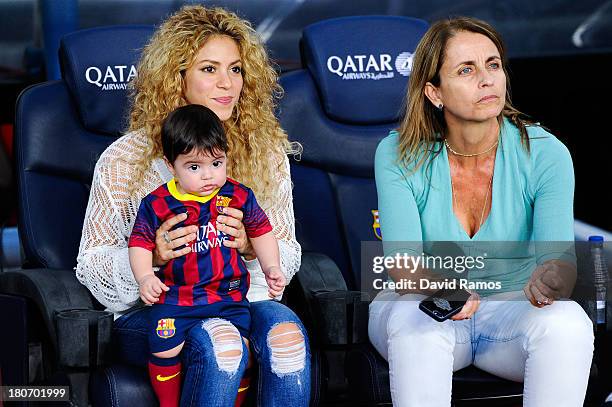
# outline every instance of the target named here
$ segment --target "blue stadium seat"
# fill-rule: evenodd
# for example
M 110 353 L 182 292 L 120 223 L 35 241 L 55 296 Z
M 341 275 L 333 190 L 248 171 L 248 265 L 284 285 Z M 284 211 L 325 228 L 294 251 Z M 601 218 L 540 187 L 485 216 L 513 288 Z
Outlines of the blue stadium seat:
M 87 384 L 91 371 L 111 359 L 109 341 L 112 316 L 100 311 L 101 307 L 76 279 L 74 269 L 94 166 L 100 154 L 125 128 L 127 113 L 127 83 L 135 73 L 135 66 L 142 48 L 154 30 L 151 26 L 119 26 L 91 29 L 69 34 L 62 39 L 60 50 L 62 80 L 39 84 L 26 89 L 20 96 L 17 103 L 15 137 L 16 165 L 19 199 L 19 229 L 25 253 L 25 262 L 21 270 L 0 274 L 0 308 L 9 303 L 16 312 L 3 316 L 3 323 L 22 328 L 27 337 L 23 345 L 40 344 L 43 370 L 36 378 L 39 382 L 72 385 L 72 401 L 77 405 L 87 405 Z M 110 393 L 114 392 L 113 405 L 156 405 L 145 370 L 115 365 L 104 369 L 105 375 L 114 377 L 112 383 L 99 373 L 92 382 L 93 388 L 106 399 L 92 401 L 94 405 L 111 405 Z M 6 384 L 27 385 L 32 378 L 32 367 L 28 368 L 28 351 L 12 355 L 2 354 L 3 377 Z M 57 312 L 80 309 L 76 314 L 88 316 L 73 327 L 64 325 L 65 319 L 56 317 Z M 92 336 L 98 336 L 98 344 Z
M 374 184 L 373 158 L 377 144 L 398 122 L 412 61 L 412 54 L 420 38 L 427 28 L 427 23 L 421 20 L 402 17 L 374 16 L 340 18 L 314 24 L 305 28 L 302 40 L 302 62 L 305 69 L 287 73 L 280 81 L 286 92 L 279 107 L 279 119 L 292 140 L 300 141 L 304 148 L 300 161 L 293 163 L 292 174 L 295 185 L 294 194 L 298 239 L 305 250 L 323 253 L 330 257 L 339 267 L 349 288 L 358 289 L 360 285 L 360 242 L 376 240 L 379 231 L 375 228 L 377 200 Z
M 380 240 L 373 164 L 376 145 L 390 130 L 397 127 L 412 64 L 412 55 L 418 42 L 429 26 L 425 21 L 403 17 L 379 16 L 363 16 L 327 20 L 309 26 L 304 30 L 301 45 L 303 69 L 284 74 L 281 79 L 285 94 L 278 108 L 278 115 L 291 140 L 300 142 L 304 149 L 300 159 L 292 162 L 297 237 L 304 250 L 322 253 L 319 264 L 321 268 L 313 274 L 301 270 L 297 275 L 301 288 L 294 297 L 313 338 L 313 347 L 320 347 L 330 366 L 342 362 L 347 366 L 339 373 L 330 368 L 324 381 L 331 388 L 347 388 L 354 402 L 373 404 L 390 402 L 388 364 L 369 344 L 367 336 L 367 297 L 359 291 L 368 291 L 364 271 L 371 273 L 361 262 L 362 242 Z M 471 367 L 455 374 L 453 392 L 454 399 L 471 399 L 522 394 L 522 384 L 503 380 Z

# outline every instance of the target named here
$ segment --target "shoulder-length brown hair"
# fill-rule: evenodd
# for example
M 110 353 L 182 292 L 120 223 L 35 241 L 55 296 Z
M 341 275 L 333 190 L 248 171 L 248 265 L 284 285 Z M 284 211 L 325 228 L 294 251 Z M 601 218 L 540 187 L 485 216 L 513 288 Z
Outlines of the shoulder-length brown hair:
M 481 34 L 490 39 L 495 45 L 500 54 L 503 68 L 506 78 L 506 94 L 504 107 L 498 118 L 501 124 L 502 117 L 507 117 L 518 127 L 523 145 L 529 152 L 529 144 L 526 126 L 533 124 L 525 115 L 512 106 L 510 95 L 510 85 L 508 79 L 506 52 L 500 34 L 486 22 L 466 16 L 437 21 L 430 27 L 418 44 L 414 55 L 412 71 L 410 77 L 406 99 L 406 111 L 399 128 L 399 161 L 405 164 L 413 164 L 415 170 L 440 150 L 434 152 L 434 145 L 437 140 L 445 137 L 446 124 L 443 116 L 426 97 L 424 90 L 428 81 L 437 86 L 441 85 L 439 73 L 445 57 L 446 45 L 451 38 L 459 32 L 463 31 Z
M 273 177 L 277 171 L 284 171 L 283 154 L 300 148 L 291 144 L 274 115 L 274 106 L 277 98 L 281 96 L 282 90 L 277 81 L 278 77 L 257 34 L 250 24 L 233 13 L 221 8 L 206 8 L 200 5 L 193 5 L 184 7 L 166 19 L 157 30 L 145 48 L 137 68 L 137 76 L 134 82 L 129 127 L 129 131 L 143 131 L 150 142 L 148 149 L 136 164 L 137 175 L 132 182 L 133 189 L 141 182 L 153 159 L 162 156 L 161 139 L 160 135 L 162 123 L 166 116 L 175 109 L 188 103 L 184 95 L 184 72 L 193 64 L 198 51 L 213 36 L 227 36 L 235 40 L 239 48 L 242 65 L 243 86 L 239 100 L 230 118 L 224 122 L 229 147 L 228 160 L 228 175 L 251 187 L 263 202 L 276 196 L 278 186 Z

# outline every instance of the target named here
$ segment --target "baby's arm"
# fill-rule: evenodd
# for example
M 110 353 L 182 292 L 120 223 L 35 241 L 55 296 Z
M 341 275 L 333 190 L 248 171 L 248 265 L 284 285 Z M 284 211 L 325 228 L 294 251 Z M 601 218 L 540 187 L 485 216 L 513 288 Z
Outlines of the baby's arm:
M 259 236 L 249 238 L 262 269 L 269 287 L 269 295 L 273 298 L 281 295 L 286 284 L 286 278 L 280 267 L 280 259 L 278 243 L 272 231 Z
M 158 277 L 154 273 L 152 267 L 152 252 L 141 247 L 128 247 L 130 265 L 136 281 L 139 285 L 140 298 L 147 304 L 152 304 L 158 301 L 162 291 L 168 291 L 169 289 L 166 285 L 162 283 Z

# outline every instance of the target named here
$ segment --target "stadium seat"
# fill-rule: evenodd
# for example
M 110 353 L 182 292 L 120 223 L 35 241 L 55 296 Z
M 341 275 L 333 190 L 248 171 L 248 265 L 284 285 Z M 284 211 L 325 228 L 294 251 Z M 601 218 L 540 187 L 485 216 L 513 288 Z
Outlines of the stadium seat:
M 397 127 L 412 64 L 412 53 L 428 26 L 425 21 L 403 17 L 381 16 L 363 16 L 327 20 L 305 27 L 301 44 L 303 69 L 287 73 L 280 78 L 285 94 L 278 107 L 278 116 L 290 139 L 301 143 L 304 151 L 299 159 L 292 161 L 297 238 L 305 252 L 319 252 L 321 268 L 311 267 L 312 275 L 302 271 L 296 275 L 301 284 L 299 292 L 292 297 L 300 303 L 293 308 L 304 311 L 302 318 L 310 329 L 313 345 L 319 347 L 328 360 L 323 364 L 329 366 L 323 381 L 331 392 L 348 393 L 353 401 L 372 405 L 391 402 L 387 363 L 369 343 L 367 333 L 368 301 L 373 294 L 367 278 L 372 272 L 362 263 L 363 243 L 380 239 L 373 165 L 377 144 L 393 128 Z M 473 367 L 456 372 L 453 378 L 453 400 L 481 399 L 522 395 L 522 384 L 503 380 Z M 346 366 L 339 371 L 332 369 L 340 362 Z
M 71 385 L 71 397 L 75 405 L 87 405 L 87 384 L 91 372 L 111 360 L 109 341 L 112 316 L 102 311 L 87 289 L 76 280 L 74 269 L 93 170 L 98 157 L 125 127 L 127 85 L 142 48 L 154 30 L 149 26 L 93 28 L 68 35 L 61 42 L 62 80 L 32 86 L 21 94 L 17 102 L 15 142 L 19 203 L 19 229 L 25 254 L 23 269 L 0 274 L 0 302 L 11 304 L 15 312 L 3 316 L 6 325 L 21 327 L 24 351 L 10 354 L 2 353 L 8 360 L 1 360 L 4 384 L 26 385 L 31 382 Z M 114 370 L 112 366 L 107 368 L 113 376 L 115 398 L 112 405 L 145 405 L 148 399 L 153 406 L 155 399 L 145 374 L 140 376 L 126 365 Z M 33 344 L 43 369 L 37 373 L 32 365 Z M 111 398 L 101 402 L 92 400 L 94 405 L 111 405 Z M 94 388 L 98 389 L 104 385 L 93 381 Z M 65 318 L 70 315 L 79 316 L 71 321 Z

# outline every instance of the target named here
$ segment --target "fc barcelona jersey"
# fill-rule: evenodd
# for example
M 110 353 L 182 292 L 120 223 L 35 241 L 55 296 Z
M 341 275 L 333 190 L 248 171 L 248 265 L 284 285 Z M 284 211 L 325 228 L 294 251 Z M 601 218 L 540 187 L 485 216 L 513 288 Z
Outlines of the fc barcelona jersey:
M 164 221 L 176 215 L 187 212 L 188 216 L 187 220 L 176 225 L 173 229 L 190 225 L 198 225 L 197 239 L 189 243 L 192 249 L 190 253 L 171 260 L 165 266 L 161 267 L 157 275 L 163 283 L 169 287 L 169 291 L 161 293 L 158 303 L 188 306 L 210 304 L 222 301 L 238 302 L 246 299 L 250 279 L 245 265 L 237 250 L 223 246 L 223 241 L 231 237 L 216 229 L 216 222 L 219 207 L 231 207 L 239 209 L 243 212 L 243 224 L 248 237 L 258 237 L 272 230 L 269 220 L 258 204 L 252 191 L 247 187 L 229 178 L 223 186 L 209 195 L 204 197 L 179 193 L 174 180 L 162 185 L 142 200 L 128 245 L 130 247 L 141 247 L 150 251 L 154 251 L 156 231 Z

